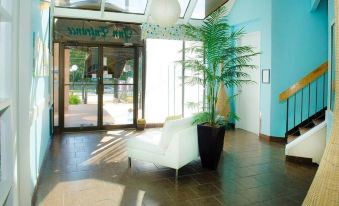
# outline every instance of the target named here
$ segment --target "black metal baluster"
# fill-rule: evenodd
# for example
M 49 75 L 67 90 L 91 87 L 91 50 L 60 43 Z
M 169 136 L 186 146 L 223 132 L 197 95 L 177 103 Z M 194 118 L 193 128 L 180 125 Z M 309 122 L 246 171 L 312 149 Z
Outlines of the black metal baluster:
M 287 105 L 286 120 L 286 134 L 288 132 L 288 128 L 289 118 L 289 97 L 287 100 Z
M 315 81 L 316 85 L 316 95 L 315 102 L 316 100 L 315 105 L 315 114 L 317 112 L 317 108 L 318 102 L 317 103 L 318 93 L 318 80 L 320 79 L 318 79 Z
M 311 83 L 308 85 L 309 89 L 308 102 L 308 119 L 310 116 L 310 102 L 311 88 Z
M 296 113 L 296 96 L 297 96 L 295 93 L 294 98 L 294 127 L 295 127 Z
M 325 87 L 325 81 L 326 77 L 325 79 L 326 73 L 324 73 L 323 78 L 324 76 L 323 81 L 323 108 L 321 109 L 325 108 L 325 90 L 326 92 Z
M 301 101 L 301 115 L 300 124 L 303 120 L 303 94 L 304 88 L 300 91 L 302 92 Z

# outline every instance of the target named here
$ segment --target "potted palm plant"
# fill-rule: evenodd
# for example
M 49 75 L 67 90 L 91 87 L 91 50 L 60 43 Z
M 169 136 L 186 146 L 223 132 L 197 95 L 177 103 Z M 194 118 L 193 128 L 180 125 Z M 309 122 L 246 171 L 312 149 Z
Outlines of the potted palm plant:
M 197 75 L 195 80 L 190 79 L 190 83 L 194 82 L 202 84 L 205 90 L 206 105 L 204 107 L 204 111 L 195 115 L 193 124 L 197 124 L 198 134 L 199 151 L 203 168 L 216 169 L 223 149 L 225 130 L 229 120 L 217 114 L 216 105 L 218 98 L 217 94 L 220 87 L 222 86 L 229 88 L 251 82 L 250 77 L 245 70 L 249 68 L 255 68 L 255 65 L 251 65 L 250 61 L 253 56 L 258 55 L 250 46 L 237 46 L 236 42 L 242 37 L 244 33 L 242 29 L 238 30 L 233 30 L 226 20 L 226 9 L 222 7 L 204 20 L 201 26 L 183 25 L 183 30 L 187 38 L 199 41 L 201 43 L 195 44 L 185 49 L 185 53 L 194 53 L 194 58 L 184 60 L 183 63 L 186 69 L 190 70 L 197 74 L 201 74 L 202 78 Z

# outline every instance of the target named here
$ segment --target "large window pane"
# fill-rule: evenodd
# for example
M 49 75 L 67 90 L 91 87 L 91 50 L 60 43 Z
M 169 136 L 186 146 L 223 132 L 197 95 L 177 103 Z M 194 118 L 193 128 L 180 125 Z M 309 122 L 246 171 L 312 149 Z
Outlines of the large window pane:
M 103 52 L 103 80 L 104 84 L 103 103 L 103 125 L 116 125 L 133 124 L 134 110 L 134 104 L 133 106 L 134 98 L 134 70 L 135 52 L 134 48 L 124 48 L 104 47 Z
M 185 69 L 185 82 L 184 103 L 184 116 L 186 117 L 191 116 L 196 113 L 201 112 L 203 109 L 203 101 L 204 91 L 203 87 L 200 82 L 203 80 L 203 75 L 200 73 L 187 69 Z M 190 48 L 198 46 L 201 46 L 201 42 L 190 41 L 186 41 L 185 44 L 185 48 Z M 186 51 L 185 56 L 186 61 L 187 60 L 200 58 L 194 53 Z
M 174 63 L 182 59 L 182 54 L 181 52 L 183 45 L 182 41 L 170 40 L 148 39 L 146 43 L 147 59 L 146 81 L 145 102 L 145 118 L 148 123 L 163 123 L 166 117 L 174 115 L 182 115 L 182 65 Z
M 98 47 L 70 47 L 65 49 L 64 76 L 64 111 L 65 127 L 90 127 L 97 126 L 98 118 L 97 120 L 98 110 Z

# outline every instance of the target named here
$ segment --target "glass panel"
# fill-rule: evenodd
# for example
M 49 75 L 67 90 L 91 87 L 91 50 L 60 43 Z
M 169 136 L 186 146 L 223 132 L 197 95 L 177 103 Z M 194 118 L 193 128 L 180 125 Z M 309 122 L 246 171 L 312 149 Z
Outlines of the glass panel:
M 181 9 L 180 17 L 184 17 L 187 10 L 188 5 L 190 1 L 191 0 L 179 0 L 180 5 Z
M 96 10 L 100 10 L 100 8 L 101 0 L 55 0 L 55 5 L 59 7 L 65 7 L 74 8 L 83 9 Z
M 108 11 L 119 12 L 136 13 L 140 14 L 144 14 L 146 8 L 147 2 L 147 0 L 106 0 L 105 10 Z
M 97 84 L 98 80 L 98 48 L 78 47 L 70 47 L 65 50 L 65 63 L 64 76 L 65 80 L 64 91 L 64 107 L 65 127 L 82 127 L 97 126 L 98 106 Z
M 103 125 L 116 125 L 133 124 L 133 119 L 134 113 L 133 108 L 133 103 L 134 95 L 133 97 L 134 81 L 134 72 L 135 50 L 132 48 L 103 48 L 103 80 L 104 84 L 103 105 Z
M 134 79 L 133 81 L 134 59 L 134 49 L 132 48 L 104 48 L 103 67 L 103 76 L 104 84 L 133 84 Z
M 147 39 L 146 47 L 147 55 L 146 89 L 145 94 L 145 116 L 147 123 L 163 123 L 168 116 L 177 115 L 182 115 L 182 65 L 174 63 L 182 59 L 182 55 L 181 51 L 183 47 L 183 42 L 175 40 Z
M 206 11 L 205 13 L 206 9 L 205 0 L 198 0 L 195 8 L 193 11 L 191 18 L 196 19 L 204 19 L 206 16 Z
M 204 90 L 203 86 L 197 81 L 203 81 L 203 75 L 200 73 L 195 72 L 187 69 L 185 69 L 185 79 L 184 112 L 184 116 L 186 117 L 191 116 L 196 113 L 201 112 L 203 109 L 203 104 Z M 198 46 L 201 46 L 201 42 L 190 41 L 186 41 L 185 44 L 185 48 L 190 48 Z M 192 52 L 186 52 L 185 55 L 185 59 L 187 60 L 192 59 L 196 59 L 198 58 L 197 54 L 196 54 Z
M 103 125 L 116 125 L 133 124 L 133 85 L 104 85 L 103 104 Z
M 335 63 L 336 63 L 335 59 L 336 55 L 335 42 L 335 35 L 336 37 L 335 30 L 335 25 L 333 24 L 331 28 L 331 94 L 330 99 L 331 97 L 330 106 L 331 111 L 334 111 L 335 99 L 335 93 L 337 88 L 335 88 L 335 75 L 336 67 Z
M 59 126 L 59 44 L 57 43 L 54 44 L 53 69 L 53 95 L 54 113 L 54 126 Z

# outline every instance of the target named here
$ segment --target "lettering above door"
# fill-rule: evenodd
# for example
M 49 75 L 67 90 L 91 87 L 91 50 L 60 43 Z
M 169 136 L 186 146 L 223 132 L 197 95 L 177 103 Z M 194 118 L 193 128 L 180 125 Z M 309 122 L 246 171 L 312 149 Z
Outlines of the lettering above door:
M 142 45 L 143 41 L 141 39 L 141 30 L 140 25 L 132 24 L 115 23 L 109 22 L 93 21 L 85 20 L 63 19 L 58 18 L 55 20 L 54 31 L 54 42 L 68 42 L 91 43 L 97 44 L 100 43 L 109 44 L 113 43 L 120 44 L 127 44 Z

